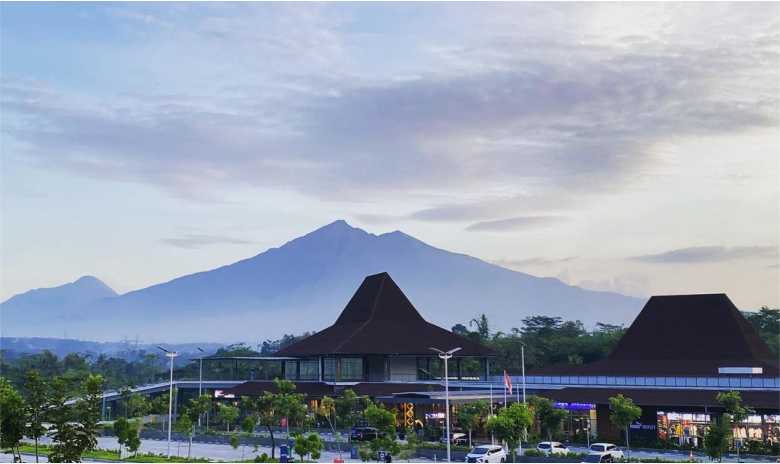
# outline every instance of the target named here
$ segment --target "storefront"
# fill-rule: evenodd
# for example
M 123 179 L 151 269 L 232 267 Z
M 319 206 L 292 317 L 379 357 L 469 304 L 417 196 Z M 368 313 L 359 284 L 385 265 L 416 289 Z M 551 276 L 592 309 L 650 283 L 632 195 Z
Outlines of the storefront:
M 674 442 L 680 446 L 687 445 L 697 448 L 703 443 L 703 439 L 711 422 L 711 415 L 706 413 L 688 413 L 658 410 L 657 413 L 657 436 L 660 440 Z

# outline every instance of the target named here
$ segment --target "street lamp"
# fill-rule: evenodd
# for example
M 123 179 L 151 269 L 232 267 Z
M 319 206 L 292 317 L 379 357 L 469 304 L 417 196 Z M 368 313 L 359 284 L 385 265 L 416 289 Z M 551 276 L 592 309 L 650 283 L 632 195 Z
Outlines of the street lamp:
M 170 460 L 171 455 L 170 444 L 171 444 L 172 424 L 172 417 L 173 395 L 173 376 L 174 358 L 178 356 L 178 352 L 173 352 L 159 346 L 156 347 L 165 352 L 165 356 L 170 359 L 170 372 L 169 395 L 168 439 L 167 446 L 167 455 Z
M 433 347 L 428 348 L 438 353 L 438 357 L 444 361 L 445 392 L 445 406 L 446 428 L 447 452 L 447 461 L 451 462 L 450 423 L 449 393 L 448 386 L 448 360 L 453 357 L 453 354 L 461 349 L 461 347 L 453 348 L 448 351 L 444 351 Z
M 203 365 L 203 355 L 201 354 L 199 361 L 199 379 L 198 398 L 199 402 L 202 395 L 203 369 L 202 371 Z M 201 422 L 202 414 L 198 414 L 198 427 L 201 428 Z M 206 353 L 201 347 L 195 347 L 202 353 Z

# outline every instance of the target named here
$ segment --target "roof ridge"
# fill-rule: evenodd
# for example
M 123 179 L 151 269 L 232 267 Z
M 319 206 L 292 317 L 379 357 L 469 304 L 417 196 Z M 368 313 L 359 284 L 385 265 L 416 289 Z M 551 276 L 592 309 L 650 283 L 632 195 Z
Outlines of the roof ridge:
M 379 296 L 382 292 L 384 288 L 385 283 L 387 274 L 383 273 L 386 275 L 382 277 L 379 288 L 376 293 L 374 297 L 374 301 L 371 306 L 371 310 L 370 315 L 365 322 L 364 322 L 357 328 L 347 337 L 343 341 L 337 345 L 333 351 L 334 353 L 337 352 L 361 331 L 372 321 L 374 316 L 377 303 L 379 300 Z

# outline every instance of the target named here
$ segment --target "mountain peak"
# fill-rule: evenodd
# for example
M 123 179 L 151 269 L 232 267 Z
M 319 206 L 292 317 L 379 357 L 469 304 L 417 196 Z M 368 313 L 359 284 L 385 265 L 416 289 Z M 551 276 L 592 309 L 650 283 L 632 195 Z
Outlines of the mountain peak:
M 90 275 L 85 275 L 80 277 L 72 283 L 75 284 L 99 283 L 106 285 L 101 281 L 101 280 L 94 276 Z
M 368 235 L 368 232 L 360 228 L 354 227 L 341 218 L 330 223 L 318 228 L 303 237 L 320 236 L 326 235 L 329 236 L 360 235 Z

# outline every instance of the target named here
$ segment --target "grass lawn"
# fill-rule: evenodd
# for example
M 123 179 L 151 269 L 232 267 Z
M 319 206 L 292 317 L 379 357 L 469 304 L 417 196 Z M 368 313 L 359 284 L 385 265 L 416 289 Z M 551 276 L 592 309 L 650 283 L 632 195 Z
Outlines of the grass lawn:
M 153 454 L 149 453 L 126 457 L 120 461 L 118 451 L 114 450 L 100 449 L 95 449 L 84 453 L 82 457 L 86 458 L 115 461 L 120 462 L 137 462 L 141 463 L 148 462 L 213 462 L 207 459 L 200 458 L 172 457 L 169 459 L 164 455 Z M 20 445 L 20 451 L 25 453 L 34 454 L 35 450 L 34 445 L 26 444 Z M 44 456 L 48 455 L 50 448 L 48 445 L 39 445 L 38 448 L 39 455 Z

